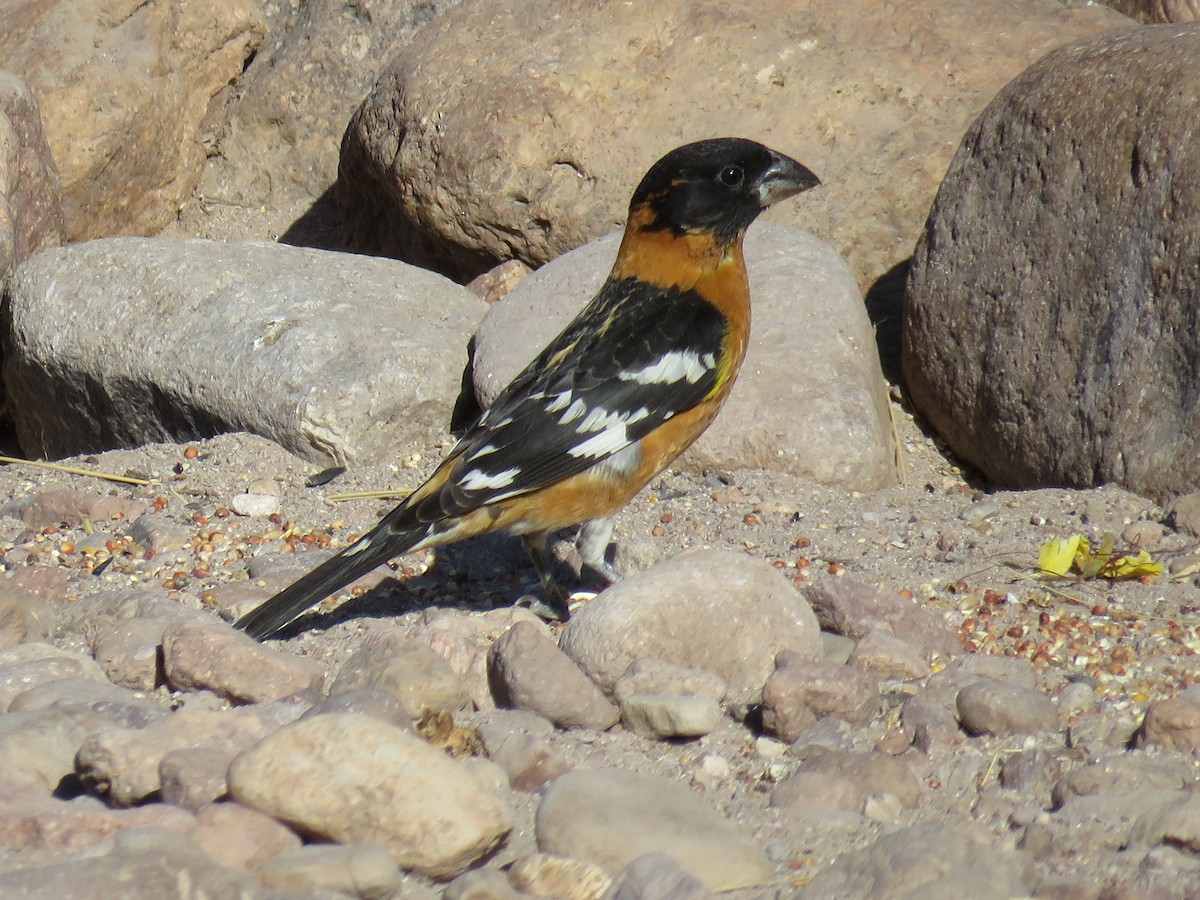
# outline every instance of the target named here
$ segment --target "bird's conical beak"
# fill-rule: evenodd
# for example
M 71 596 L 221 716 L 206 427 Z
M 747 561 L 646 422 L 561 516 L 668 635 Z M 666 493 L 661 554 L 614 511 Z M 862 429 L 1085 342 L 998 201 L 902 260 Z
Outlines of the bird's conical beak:
M 759 178 L 758 194 L 761 207 L 765 208 L 779 201 L 796 195 L 819 185 L 821 180 L 806 167 L 791 158 L 772 151 L 773 162 Z

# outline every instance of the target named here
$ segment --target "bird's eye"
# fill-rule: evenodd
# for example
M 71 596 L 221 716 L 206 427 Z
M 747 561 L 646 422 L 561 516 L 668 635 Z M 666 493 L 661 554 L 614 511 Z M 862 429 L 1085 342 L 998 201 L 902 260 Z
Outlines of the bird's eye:
M 744 177 L 744 172 L 742 168 L 738 166 L 731 165 L 722 169 L 719 175 L 719 179 L 724 186 L 731 188 L 739 186 L 742 182 Z

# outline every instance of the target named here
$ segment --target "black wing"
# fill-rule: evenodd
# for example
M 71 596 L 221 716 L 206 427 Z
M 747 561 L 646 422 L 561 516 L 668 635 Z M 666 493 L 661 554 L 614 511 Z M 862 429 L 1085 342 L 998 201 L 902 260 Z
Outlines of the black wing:
M 420 520 L 429 521 L 539 489 L 612 458 L 675 415 L 699 403 L 716 388 L 728 326 L 720 312 L 696 292 L 656 287 L 634 279 L 608 280 L 597 296 L 537 358 L 512 381 L 456 445 L 454 468 L 442 489 L 410 510 Z

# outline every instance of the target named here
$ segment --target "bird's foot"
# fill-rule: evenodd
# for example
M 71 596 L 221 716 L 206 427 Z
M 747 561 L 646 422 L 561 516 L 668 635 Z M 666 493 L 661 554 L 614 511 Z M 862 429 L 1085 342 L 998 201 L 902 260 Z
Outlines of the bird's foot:
M 564 600 L 561 606 L 555 603 L 548 602 L 531 593 L 522 595 L 515 601 L 514 606 L 528 609 L 540 618 L 548 621 L 565 622 L 569 617 L 569 604 Z

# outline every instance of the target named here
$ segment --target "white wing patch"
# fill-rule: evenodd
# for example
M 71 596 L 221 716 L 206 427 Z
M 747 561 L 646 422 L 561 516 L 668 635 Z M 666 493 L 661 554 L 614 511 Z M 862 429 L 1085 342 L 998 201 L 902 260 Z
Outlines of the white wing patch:
M 640 384 L 671 384 L 684 380 L 694 384 L 715 366 L 715 356 L 711 353 L 700 354 L 689 350 L 673 350 L 663 355 L 654 364 L 638 370 L 624 370 L 617 374 L 620 379 L 626 381 L 633 381 Z
M 627 426 L 647 417 L 650 412 L 644 407 L 634 412 L 609 412 L 598 406 L 580 424 L 577 429 L 579 433 L 596 432 L 593 436 L 569 449 L 569 455 L 576 457 L 604 457 L 618 452 L 630 445 Z
M 491 474 L 485 472 L 479 469 L 474 469 L 466 473 L 459 482 L 459 486 L 466 491 L 473 491 L 495 489 L 509 487 L 514 481 L 520 470 L 519 466 L 510 468 Z
M 547 413 L 555 413 L 561 411 L 571 403 L 572 395 L 570 390 L 565 390 L 555 395 L 553 400 L 544 408 Z
M 587 404 L 580 398 L 576 398 L 562 415 L 558 421 L 558 425 L 566 425 L 583 415 L 587 409 Z

